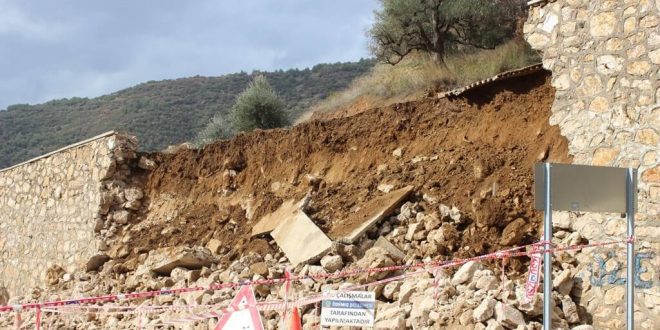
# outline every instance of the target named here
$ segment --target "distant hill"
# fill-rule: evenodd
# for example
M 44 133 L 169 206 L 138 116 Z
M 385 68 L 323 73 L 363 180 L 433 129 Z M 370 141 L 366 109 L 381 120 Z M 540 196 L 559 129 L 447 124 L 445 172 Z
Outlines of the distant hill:
M 137 135 L 143 150 L 158 150 L 170 145 L 192 140 L 216 112 L 229 112 L 236 95 L 242 91 L 255 74 L 264 74 L 287 104 L 289 117 L 293 120 L 308 109 L 312 104 L 335 92 L 345 89 L 355 78 L 368 72 L 374 65 L 374 60 L 362 60 L 358 62 L 327 64 L 319 64 L 310 69 L 267 72 L 239 73 L 215 77 L 196 77 L 159 81 L 152 81 L 96 98 L 74 98 L 55 100 L 36 105 L 19 104 L 7 107 L 7 111 L 0 111 L 0 168 L 7 167 L 89 137 L 111 130 Z

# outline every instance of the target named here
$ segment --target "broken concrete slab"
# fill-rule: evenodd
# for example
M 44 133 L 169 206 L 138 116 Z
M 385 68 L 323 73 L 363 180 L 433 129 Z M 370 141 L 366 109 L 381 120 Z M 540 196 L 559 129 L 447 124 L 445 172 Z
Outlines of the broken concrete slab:
M 251 236 L 255 236 L 268 233 L 272 231 L 283 222 L 288 219 L 296 215 L 297 212 L 300 211 L 300 203 L 296 203 L 293 199 L 283 202 L 282 204 L 277 210 L 262 217 L 257 224 L 253 226 Z
M 199 247 L 192 248 L 178 246 L 180 247 L 168 247 L 150 251 L 146 259 L 138 268 L 136 272 L 137 275 L 145 274 L 151 271 L 159 275 L 168 276 L 174 268 L 180 267 L 187 269 L 198 269 L 211 266 L 216 260 L 207 248 Z
M 408 186 L 375 198 L 366 203 L 360 210 L 350 216 L 346 222 L 347 226 L 343 226 L 329 234 L 332 238 L 346 244 L 351 244 L 357 241 L 360 237 L 384 218 L 392 213 L 395 209 L 413 190 L 414 186 Z
M 284 219 L 271 233 L 271 235 L 294 267 L 301 263 L 317 258 L 325 254 L 332 246 L 332 242 L 312 221 L 303 211 L 298 210 L 294 215 Z
M 405 254 L 397 247 L 384 237 L 382 236 L 375 241 L 374 247 L 378 247 L 383 249 L 387 251 L 391 256 L 399 260 L 404 260 L 405 256 Z

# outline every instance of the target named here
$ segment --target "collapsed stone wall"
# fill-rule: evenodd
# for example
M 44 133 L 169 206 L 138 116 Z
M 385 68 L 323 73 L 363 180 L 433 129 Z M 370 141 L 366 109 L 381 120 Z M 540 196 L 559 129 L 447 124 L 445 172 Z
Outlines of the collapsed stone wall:
M 531 8 L 524 30 L 525 37 L 534 49 L 542 51 L 544 67 L 553 72 L 552 84 L 557 90 L 550 120 L 552 125 L 559 125 L 561 132 L 569 141 L 569 151 L 574 157 L 574 162 L 579 164 L 630 167 L 638 168 L 639 202 L 636 226 L 637 252 L 636 265 L 636 324 L 644 328 L 652 328 L 654 324 L 660 324 L 660 284 L 658 280 L 660 237 L 660 134 L 660 0 L 559 0 L 540 2 Z M 581 266 L 575 276 L 582 279 L 583 300 L 579 303 L 593 314 L 594 324 L 600 328 L 622 328 L 625 321 L 625 249 L 602 250 L 580 253 Z M 573 229 L 589 240 L 622 239 L 626 234 L 626 221 L 619 215 L 555 213 L 557 229 Z
M 105 258 L 99 251 L 105 250 L 117 229 L 117 224 L 125 223 L 137 202 L 119 198 L 128 187 L 125 182 L 130 173 L 131 163 L 136 157 L 136 140 L 110 132 L 18 165 L 0 171 L 0 287 L 5 285 L 11 295 L 22 294 L 27 288 L 44 286 L 60 279 L 46 273 L 72 272 L 80 268 L 89 268 Z

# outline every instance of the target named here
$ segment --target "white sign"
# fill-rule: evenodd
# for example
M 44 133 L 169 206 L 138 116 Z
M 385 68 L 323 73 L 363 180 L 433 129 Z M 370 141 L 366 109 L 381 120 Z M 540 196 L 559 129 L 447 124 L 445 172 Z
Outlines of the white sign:
M 329 291 L 324 293 L 322 304 L 321 317 L 321 326 L 345 326 L 372 327 L 374 323 L 375 307 L 375 293 L 364 291 Z

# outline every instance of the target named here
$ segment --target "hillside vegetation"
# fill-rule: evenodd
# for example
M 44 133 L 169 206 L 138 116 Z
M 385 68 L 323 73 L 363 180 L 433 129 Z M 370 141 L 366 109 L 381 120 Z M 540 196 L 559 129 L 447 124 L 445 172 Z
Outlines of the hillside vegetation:
M 333 94 L 313 106 L 311 111 L 317 113 L 311 118 L 325 117 L 327 113 L 352 108 L 365 109 L 415 99 L 428 90 L 448 90 L 466 85 L 476 81 L 491 77 L 499 73 L 540 62 L 540 57 L 526 42 L 514 39 L 492 49 L 463 52 L 454 52 L 446 56 L 445 65 L 433 60 L 427 53 L 416 53 L 407 57 L 396 65 L 381 63 L 377 64 L 370 73 L 353 81 L 347 89 Z
M 353 79 L 368 72 L 374 65 L 374 60 L 363 60 L 353 63 L 319 64 L 310 69 L 268 72 L 238 73 L 215 77 L 196 77 L 149 82 L 97 98 L 73 98 L 56 100 L 36 105 L 13 105 L 0 113 L 0 169 L 110 130 L 116 130 L 137 136 L 143 150 L 158 150 L 170 145 L 192 140 L 199 131 L 206 126 L 213 114 L 229 112 L 238 94 L 244 90 L 255 74 L 263 74 L 285 102 L 288 116 L 292 121 L 313 104 L 334 92 L 345 89 Z

